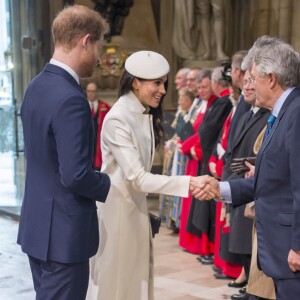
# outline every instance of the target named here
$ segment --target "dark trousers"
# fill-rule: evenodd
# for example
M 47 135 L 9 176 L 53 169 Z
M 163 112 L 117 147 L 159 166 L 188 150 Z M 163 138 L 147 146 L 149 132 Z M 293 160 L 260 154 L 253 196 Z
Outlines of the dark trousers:
M 29 256 L 29 261 L 33 279 L 34 287 L 36 294 L 36 300 L 85 300 L 88 286 L 89 274 L 89 261 L 81 263 L 68 264 L 49 261 L 45 262 Z
M 300 278 L 295 278 L 297 279 L 273 279 L 275 285 L 276 299 L 279 300 L 299 300 L 300 298 Z
M 250 270 L 251 260 L 251 254 L 240 254 L 240 259 L 245 272 L 247 283 L 249 279 Z

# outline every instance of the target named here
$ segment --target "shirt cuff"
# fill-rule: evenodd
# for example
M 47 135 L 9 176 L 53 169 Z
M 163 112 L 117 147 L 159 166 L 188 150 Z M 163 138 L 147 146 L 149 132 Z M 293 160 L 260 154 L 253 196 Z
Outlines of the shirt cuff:
M 224 202 L 228 204 L 230 204 L 232 203 L 232 199 L 231 190 L 229 183 L 224 181 L 220 181 L 222 182 L 219 182 L 221 198 L 218 198 L 214 200 L 217 202 Z

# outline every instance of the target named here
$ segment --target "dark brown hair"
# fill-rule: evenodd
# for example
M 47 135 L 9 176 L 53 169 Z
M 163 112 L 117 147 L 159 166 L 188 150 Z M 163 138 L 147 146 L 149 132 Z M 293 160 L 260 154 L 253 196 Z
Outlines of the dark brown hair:
M 54 44 L 56 46 L 62 46 L 66 49 L 71 50 L 81 38 L 87 34 L 90 34 L 90 40 L 92 43 L 98 41 L 102 39 L 105 33 L 107 33 L 109 27 L 108 24 L 102 16 L 97 12 L 88 8 L 89 7 L 78 5 L 72 6 L 67 6 L 62 10 L 58 14 L 54 20 L 52 26 L 52 32 Z
M 164 132 L 162 124 L 163 114 L 163 102 L 164 96 L 163 96 L 157 108 L 154 108 L 150 107 L 149 115 L 150 114 L 152 114 L 153 118 L 153 125 L 155 142 L 155 146 L 158 147 L 163 141 L 164 136 Z M 122 75 L 120 79 L 120 81 L 118 93 L 118 97 L 120 97 L 132 91 L 132 85 L 135 78 L 136 78 L 125 70 L 124 70 Z M 165 89 L 167 92 L 168 86 L 168 81 L 166 81 L 165 84 Z M 145 81 L 145 79 L 137 78 L 137 79 L 141 81 Z

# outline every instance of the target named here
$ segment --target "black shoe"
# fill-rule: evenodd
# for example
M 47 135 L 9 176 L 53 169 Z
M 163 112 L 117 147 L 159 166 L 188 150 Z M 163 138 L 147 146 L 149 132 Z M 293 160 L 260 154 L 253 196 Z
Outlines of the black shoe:
M 210 255 L 200 255 L 196 258 L 200 261 L 203 259 L 208 259 L 212 256 Z
M 228 287 L 240 288 L 244 287 L 247 283 L 247 281 L 245 281 L 238 283 L 234 280 L 232 281 L 229 283 L 228 282 Z
M 222 273 L 215 273 L 214 276 L 216 279 L 224 279 L 228 280 L 233 279 L 233 278 L 226 275 Z
M 246 293 L 246 288 L 247 290 L 246 286 L 244 287 L 243 288 L 239 290 L 239 293 L 243 294 Z
M 203 258 L 201 261 L 202 264 L 205 265 L 212 265 L 214 263 L 214 259 L 213 256 L 208 256 L 207 258 Z
M 195 258 L 200 262 L 201 262 L 204 257 L 208 257 L 206 256 L 200 255 Z
M 213 264 L 213 262 L 214 256 L 212 255 L 201 255 L 196 258 L 196 259 L 203 264 Z
M 232 300 L 249 300 L 250 296 L 248 293 L 244 293 L 242 294 L 233 294 L 231 297 Z
M 212 268 L 215 273 L 222 273 L 222 269 L 216 266 L 213 266 Z

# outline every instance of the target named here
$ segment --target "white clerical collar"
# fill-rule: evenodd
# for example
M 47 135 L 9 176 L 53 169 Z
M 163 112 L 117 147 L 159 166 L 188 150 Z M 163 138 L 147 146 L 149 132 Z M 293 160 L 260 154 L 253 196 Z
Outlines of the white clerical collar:
M 68 72 L 76 81 L 80 86 L 79 77 L 74 70 L 67 65 L 63 63 L 52 58 L 51 57 L 50 64 L 52 64 L 58 66 L 62 68 Z

